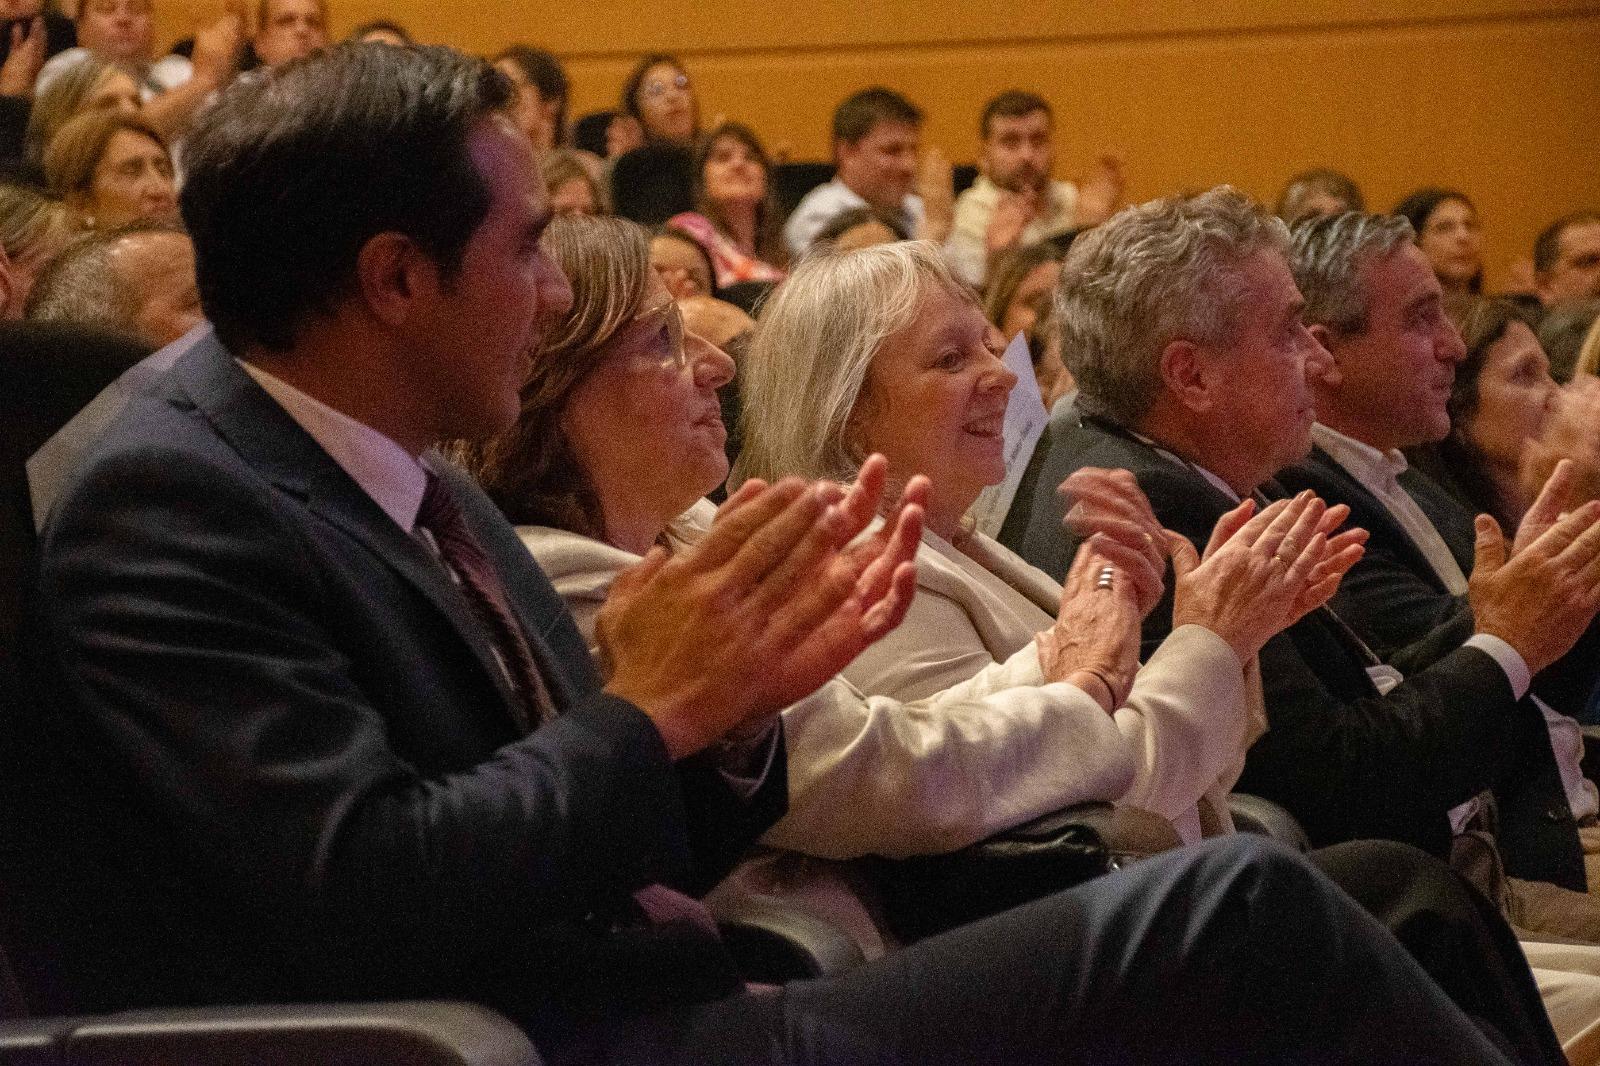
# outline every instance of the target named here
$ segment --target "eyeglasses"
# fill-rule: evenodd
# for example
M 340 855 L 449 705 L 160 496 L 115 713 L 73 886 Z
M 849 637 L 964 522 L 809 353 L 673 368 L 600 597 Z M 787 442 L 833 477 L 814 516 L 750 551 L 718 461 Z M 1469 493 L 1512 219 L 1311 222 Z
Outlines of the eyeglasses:
M 661 305 L 647 309 L 635 317 L 632 324 L 653 340 L 660 329 L 665 328 L 665 343 L 668 349 L 666 357 L 661 360 L 664 365 L 671 365 L 681 368 L 688 364 L 685 343 L 685 326 L 681 310 L 675 301 L 669 301 Z
M 687 92 L 690 87 L 690 80 L 686 74 L 680 73 L 668 80 L 658 79 L 647 81 L 643 87 L 643 94 L 649 98 L 658 98 L 664 95 L 671 89 L 675 89 Z

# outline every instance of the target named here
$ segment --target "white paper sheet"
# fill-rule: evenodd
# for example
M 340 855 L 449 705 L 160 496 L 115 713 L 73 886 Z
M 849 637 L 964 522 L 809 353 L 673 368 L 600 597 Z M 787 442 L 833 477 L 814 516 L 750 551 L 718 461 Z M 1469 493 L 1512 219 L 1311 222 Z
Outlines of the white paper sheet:
M 1002 359 L 1019 379 L 1009 396 L 1003 431 L 1006 477 L 1001 483 L 985 488 L 969 512 L 977 531 L 992 537 L 997 536 L 1017 491 L 1018 485 L 1049 418 L 1034 372 L 1026 337 L 1020 332 L 1006 348 Z

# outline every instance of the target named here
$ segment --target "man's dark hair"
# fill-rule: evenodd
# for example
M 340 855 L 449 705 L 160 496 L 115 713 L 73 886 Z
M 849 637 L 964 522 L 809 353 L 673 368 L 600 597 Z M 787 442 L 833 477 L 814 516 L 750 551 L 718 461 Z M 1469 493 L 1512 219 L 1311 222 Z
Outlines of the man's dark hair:
M 1054 117 L 1047 100 L 1034 93 L 1020 90 L 1009 90 L 1001 93 L 987 102 L 981 114 L 979 128 L 980 138 L 986 140 L 990 134 L 990 124 L 997 117 L 1018 118 L 1042 111 L 1049 119 Z
M 903 223 L 885 212 L 870 206 L 846 208 L 828 220 L 818 231 L 812 242 L 813 246 L 837 239 L 850 230 L 874 221 L 880 223 L 890 230 L 898 240 L 910 240 L 910 235 Z
M 584 114 L 573 123 L 571 143 L 573 148 L 589 152 L 602 159 L 608 156 L 607 136 L 611 124 L 618 117 L 619 112 L 612 110 L 602 110 Z
M 1346 174 L 1332 168 L 1318 167 L 1297 173 L 1289 179 L 1279 197 L 1274 214 L 1292 226 L 1306 216 L 1310 202 L 1321 194 L 1342 201 L 1345 211 L 1366 212 L 1365 200 L 1356 182 Z
M 1538 234 L 1534 243 L 1533 258 L 1535 273 L 1541 275 L 1547 274 L 1557 265 L 1560 255 L 1560 238 L 1569 227 L 1583 224 L 1600 223 L 1600 211 L 1582 210 L 1558 218 Z
M 468 154 L 467 141 L 478 122 L 507 105 L 513 92 L 509 81 L 485 61 L 442 47 L 405 48 L 348 43 L 274 71 L 261 71 L 239 78 L 201 118 L 184 145 L 187 176 L 179 204 L 194 245 L 202 306 L 224 344 L 233 349 L 252 343 L 288 351 L 309 317 L 331 311 L 351 285 L 359 251 L 373 236 L 392 231 L 409 237 L 438 262 L 447 280 L 458 270 L 465 246 L 488 212 L 491 194 Z
M 894 123 L 919 127 L 923 119 L 923 112 L 907 99 L 894 91 L 880 87 L 872 87 L 853 94 L 839 105 L 833 116 L 832 129 L 834 141 L 855 144 L 881 123 Z

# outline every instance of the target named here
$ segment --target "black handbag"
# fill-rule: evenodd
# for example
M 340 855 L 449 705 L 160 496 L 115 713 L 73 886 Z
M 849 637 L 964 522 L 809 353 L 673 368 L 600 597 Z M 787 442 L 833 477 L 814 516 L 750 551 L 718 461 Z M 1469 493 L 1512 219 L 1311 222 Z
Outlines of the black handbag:
M 951 853 L 898 859 L 874 859 L 869 870 L 880 893 L 884 923 L 905 944 L 1003 911 L 1103 875 L 1128 862 L 1179 843 L 1169 824 L 1149 814 L 1103 803 L 1085 803 L 1053 812 Z

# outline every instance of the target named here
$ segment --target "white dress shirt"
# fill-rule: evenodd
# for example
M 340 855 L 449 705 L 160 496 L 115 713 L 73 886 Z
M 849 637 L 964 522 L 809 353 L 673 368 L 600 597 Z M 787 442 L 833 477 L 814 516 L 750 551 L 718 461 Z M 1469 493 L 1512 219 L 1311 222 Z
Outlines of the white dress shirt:
M 817 234 L 833 219 L 846 210 L 868 206 L 868 202 L 836 177 L 832 180 L 811 190 L 798 204 L 783 229 L 783 238 L 792 259 L 797 260 L 809 249 Z M 914 194 L 907 194 L 900 209 L 900 221 L 912 238 L 916 237 L 925 217 L 923 200 Z
M 423 463 L 391 438 L 315 398 L 253 364 L 238 359 L 242 368 L 275 400 L 397 525 L 410 535 L 417 536 L 416 521 L 427 484 L 428 471 Z M 429 537 L 424 540 L 438 554 Z
M 1398 476 L 1408 468 L 1407 460 L 1396 448 L 1383 453 L 1370 445 L 1318 423 L 1313 425 L 1311 433 L 1315 443 L 1379 500 L 1422 554 L 1437 577 L 1452 595 L 1461 596 L 1467 593 L 1467 579 L 1442 537 L 1422 509 L 1399 483 Z

